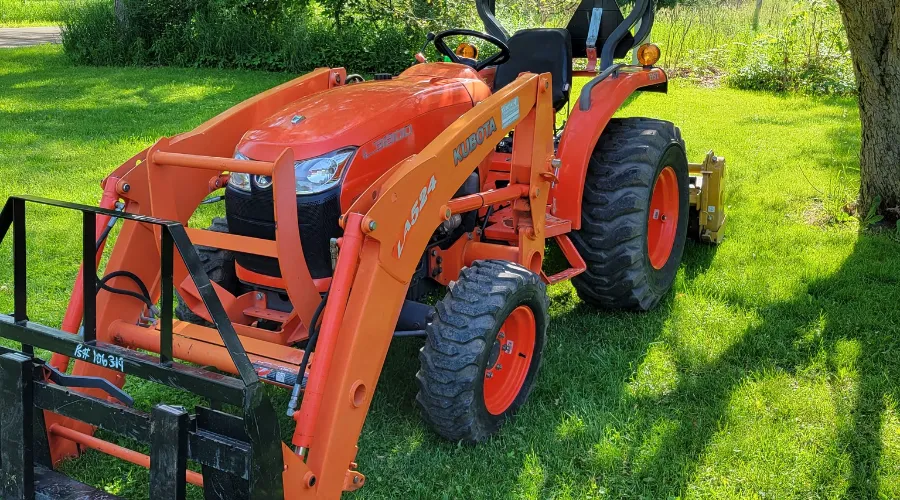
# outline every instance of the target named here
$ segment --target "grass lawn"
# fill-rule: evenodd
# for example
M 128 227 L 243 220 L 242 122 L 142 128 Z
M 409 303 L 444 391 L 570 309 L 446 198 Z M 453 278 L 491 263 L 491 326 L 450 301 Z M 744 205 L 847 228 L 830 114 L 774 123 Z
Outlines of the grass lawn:
M 97 1 L 109 1 L 107 0 L 0 0 L 0 27 L 44 26 L 57 25 L 63 20 L 66 10 L 74 5 Z
M 670 118 L 681 126 L 693 160 L 712 148 L 728 158 L 728 239 L 718 249 L 690 244 L 672 293 L 655 312 L 640 314 L 601 312 L 582 305 L 570 284 L 553 285 L 549 341 L 538 386 L 521 413 L 492 442 L 472 448 L 442 441 L 421 423 L 414 406 L 417 339 L 397 339 L 388 358 L 359 446 L 359 469 L 368 476 L 367 486 L 350 497 L 367 498 L 803 497 L 900 497 L 900 310 L 896 307 L 900 278 L 900 245 L 888 234 L 861 233 L 855 221 L 840 215 L 839 206 L 859 183 L 855 169 L 860 133 L 855 101 L 848 99 L 820 99 L 679 86 L 676 82 L 669 96 L 646 94 L 632 100 L 620 114 Z M 0 201 L 17 192 L 89 203 L 99 200 L 98 181 L 118 164 L 160 137 L 186 130 L 247 97 L 287 79 L 292 75 L 210 70 L 81 68 L 71 66 L 56 46 L 0 51 Z M 36 209 L 29 212 L 31 319 L 58 326 L 77 267 L 80 244 L 77 215 Z M 91 452 L 63 468 L 80 479 L 129 498 L 148 498 L 146 471 Z M 11 246 L 7 241 L 0 250 L 0 311 L 12 310 Z M 127 384 L 143 409 L 173 394 L 149 384 Z M 279 408 L 286 404 L 286 393 L 273 390 Z

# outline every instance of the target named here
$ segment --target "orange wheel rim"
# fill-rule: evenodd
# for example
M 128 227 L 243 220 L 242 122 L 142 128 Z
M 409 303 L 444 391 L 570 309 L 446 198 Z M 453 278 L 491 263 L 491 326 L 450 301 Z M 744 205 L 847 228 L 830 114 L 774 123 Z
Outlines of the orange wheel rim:
M 674 244 L 678 226 L 680 205 L 679 192 L 677 175 L 672 167 L 667 166 L 660 173 L 655 183 L 651 197 L 648 224 L 648 251 L 651 265 L 656 269 L 660 269 L 665 266 L 671 254 Z
M 522 389 L 530 367 L 534 353 L 536 334 L 536 324 L 534 314 L 528 306 L 518 306 L 507 318 L 499 330 L 491 351 L 484 377 L 483 392 L 486 408 L 492 415 L 500 415 L 511 406 Z

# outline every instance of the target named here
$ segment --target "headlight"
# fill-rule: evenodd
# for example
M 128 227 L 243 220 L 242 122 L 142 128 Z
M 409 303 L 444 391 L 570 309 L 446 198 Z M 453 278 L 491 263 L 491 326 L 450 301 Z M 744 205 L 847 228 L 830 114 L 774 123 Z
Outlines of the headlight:
M 322 192 L 334 186 L 339 182 L 346 167 L 357 149 L 352 147 L 338 150 L 319 157 L 295 162 L 296 194 L 314 194 Z M 252 176 L 246 173 L 232 172 L 230 176 L 229 185 L 235 188 L 246 192 L 250 192 L 251 177 L 255 182 L 258 188 L 265 189 L 271 186 L 271 178 L 267 176 Z M 239 160 L 249 160 L 249 158 L 238 152 L 233 157 Z
M 228 184 L 235 188 L 246 192 L 250 192 L 250 175 L 246 173 L 236 172 L 231 172 Z M 244 160 L 249 160 L 249 158 L 238 152 L 236 152 L 233 159 Z
M 296 188 L 296 194 L 313 194 L 322 192 L 334 186 L 339 182 L 346 167 L 350 162 L 357 148 L 345 148 L 314 158 L 295 162 Z

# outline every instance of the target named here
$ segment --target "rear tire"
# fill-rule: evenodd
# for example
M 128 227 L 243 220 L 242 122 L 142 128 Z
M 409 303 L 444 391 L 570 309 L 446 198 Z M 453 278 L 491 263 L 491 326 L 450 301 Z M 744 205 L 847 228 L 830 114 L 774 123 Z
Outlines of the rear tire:
M 458 281 L 451 283 L 447 295 L 437 304 L 435 320 L 427 327 L 427 342 L 420 352 L 421 367 L 416 376 L 420 389 L 416 399 L 424 419 L 442 436 L 450 440 L 473 443 L 486 440 L 523 405 L 532 390 L 540 365 L 548 321 L 548 302 L 545 286 L 537 275 L 515 263 L 491 260 L 474 262 L 471 267 L 463 269 Z
M 588 270 L 572 280 L 581 299 L 593 306 L 646 311 L 654 307 L 670 290 L 682 258 L 688 226 L 689 206 L 689 189 L 688 166 L 684 144 L 679 129 L 669 122 L 643 118 L 612 119 L 598 141 L 589 163 L 582 203 L 582 228 L 572 233 L 572 241 L 588 265 Z
M 199 246 L 196 248 L 203 267 L 211 280 L 231 293 L 236 294 L 238 290 L 238 281 L 235 268 L 235 261 L 233 252 L 211 247 Z M 193 312 L 184 302 L 180 295 L 176 292 L 176 302 L 175 315 L 177 319 L 204 326 L 211 325 L 208 321 Z M 226 218 L 214 218 L 208 229 L 210 231 L 225 233 L 229 232 Z

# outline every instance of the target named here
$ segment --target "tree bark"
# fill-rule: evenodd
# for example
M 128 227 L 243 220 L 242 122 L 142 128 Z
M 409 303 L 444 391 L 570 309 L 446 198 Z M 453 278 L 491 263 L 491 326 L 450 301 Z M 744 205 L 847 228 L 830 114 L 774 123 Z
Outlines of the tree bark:
M 757 0 L 755 9 L 753 19 L 752 25 L 754 30 L 758 30 L 760 17 L 761 12 L 763 4 L 763 0 Z
M 844 25 L 847 31 L 857 82 L 862 129 L 862 149 L 860 159 L 861 184 L 860 195 L 860 212 L 865 213 L 877 200 L 881 199 L 880 212 L 897 217 L 893 210 L 900 206 L 900 4 L 895 0 L 837 0 L 841 10 Z
M 114 0 L 114 12 L 118 22 L 120 26 L 124 26 L 126 22 L 127 17 L 126 6 L 124 0 Z

